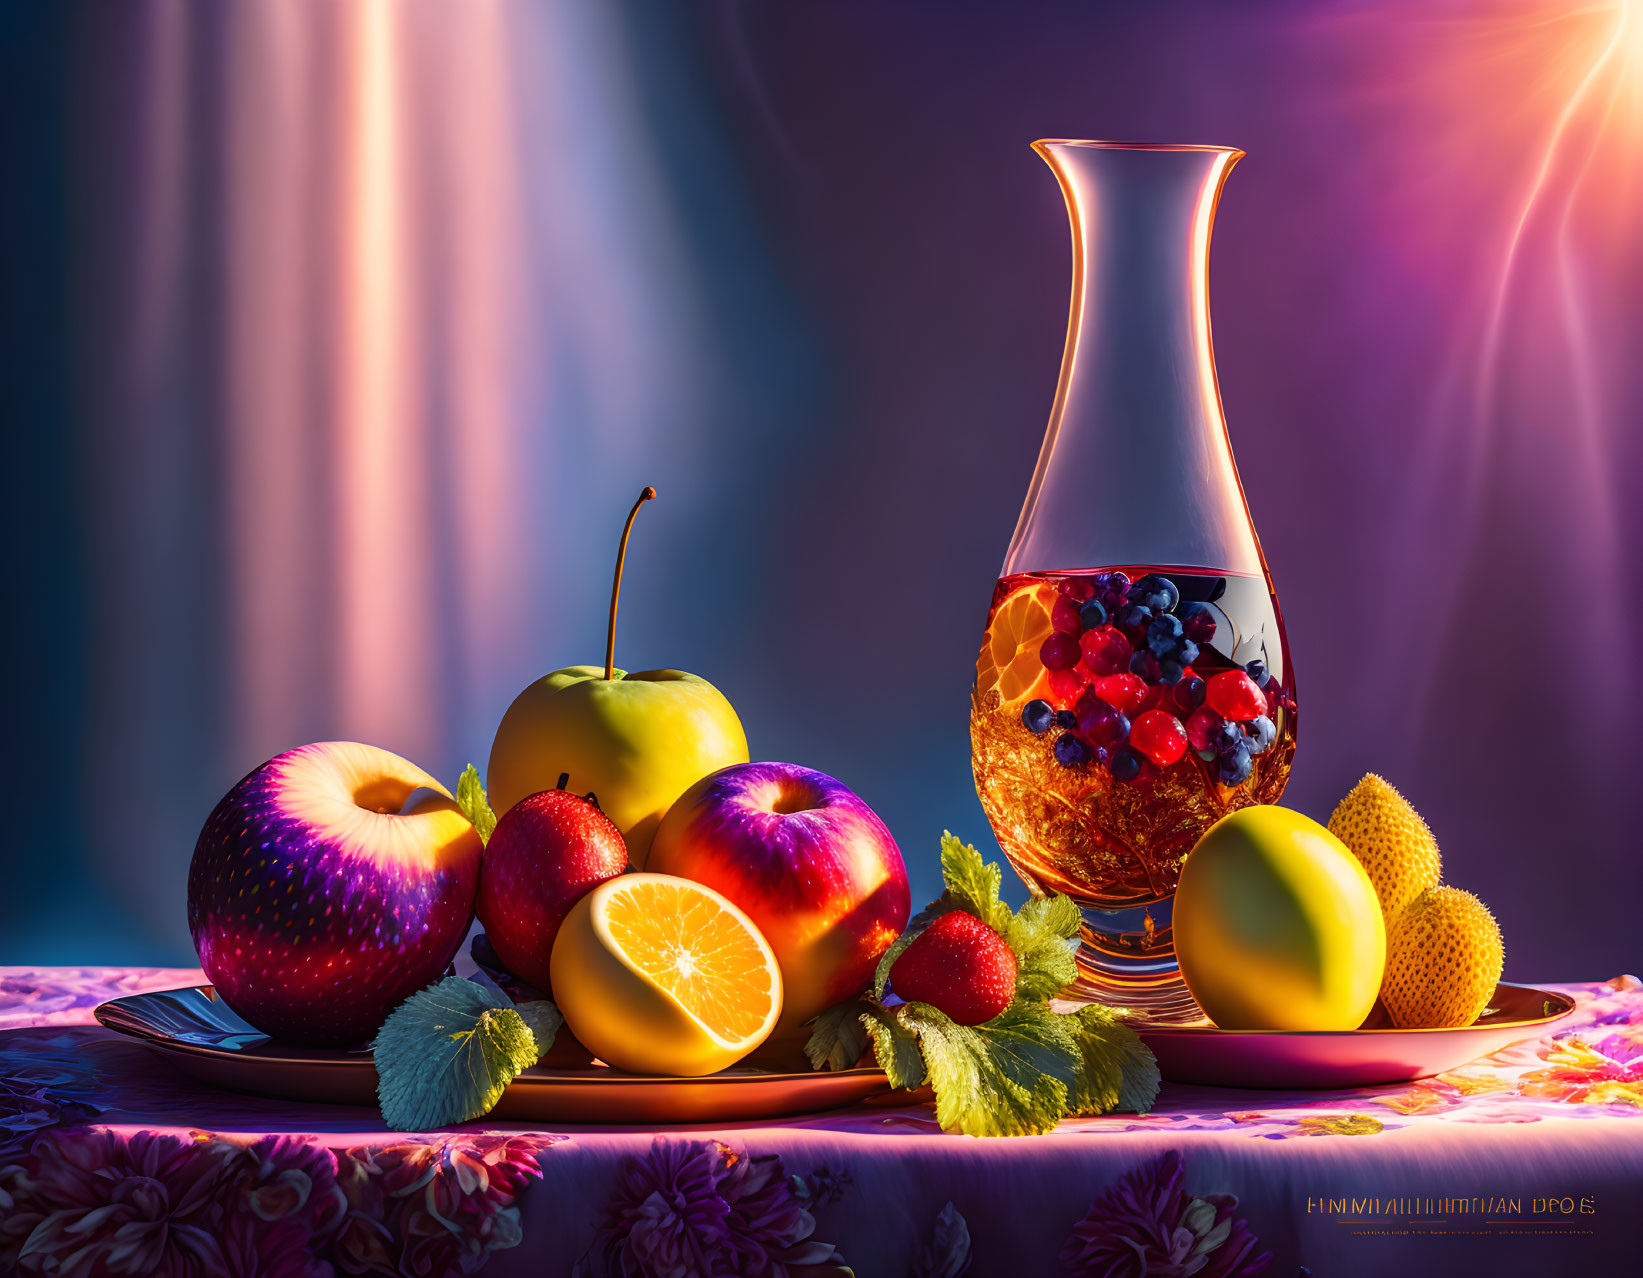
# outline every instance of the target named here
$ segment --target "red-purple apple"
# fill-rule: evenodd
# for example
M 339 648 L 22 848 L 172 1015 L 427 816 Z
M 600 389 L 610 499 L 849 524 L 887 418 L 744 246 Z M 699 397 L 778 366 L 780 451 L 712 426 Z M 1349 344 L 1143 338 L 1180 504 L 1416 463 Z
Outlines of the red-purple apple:
M 556 789 L 532 794 L 510 807 L 498 821 L 482 857 L 477 913 L 495 954 L 509 971 L 545 992 L 550 990 L 550 956 L 561 924 L 573 905 L 600 883 L 626 872 L 629 856 L 619 829 L 594 803 L 569 791 Z
M 277 1039 L 318 1046 L 349 1047 L 368 1041 L 395 1005 L 441 976 L 455 955 L 473 916 L 482 844 L 478 833 L 437 780 L 397 755 L 369 745 L 328 741 L 280 753 L 241 780 L 213 810 L 198 839 L 187 882 L 189 926 L 204 972 L 225 1004 L 256 1028 Z
M 656 831 L 644 869 L 688 878 L 720 891 L 753 919 L 770 943 L 782 972 L 785 1004 L 777 1030 L 797 1025 L 868 986 L 879 959 L 909 922 L 910 891 L 902 856 L 885 823 L 848 786 L 818 771 L 784 762 L 733 764 L 700 780 L 671 807 Z

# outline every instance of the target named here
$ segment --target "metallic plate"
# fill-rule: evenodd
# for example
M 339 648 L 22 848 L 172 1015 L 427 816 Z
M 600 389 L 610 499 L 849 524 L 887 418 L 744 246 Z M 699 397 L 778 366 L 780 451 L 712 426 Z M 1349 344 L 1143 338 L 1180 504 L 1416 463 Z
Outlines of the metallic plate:
M 1471 1026 L 1445 1029 L 1398 1029 L 1382 1025 L 1347 1031 L 1222 1031 L 1204 1022 L 1182 1025 L 1131 1023 L 1156 1056 L 1163 1077 L 1173 1082 L 1251 1088 L 1339 1089 L 1409 1081 L 1452 1069 L 1521 1041 L 1543 1036 L 1551 1025 L 1573 1009 L 1575 1001 L 1562 993 L 1500 982 L 1486 1011 Z
M 700 1079 L 631 1075 L 599 1065 L 565 1069 L 538 1065 L 516 1076 L 488 1118 L 517 1121 L 588 1122 L 649 1125 L 774 1118 L 843 1107 L 891 1091 L 885 1075 L 876 1068 L 779 1074 L 741 1065 Z M 96 1019 L 110 1029 L 150 1044 L 187 1075 L 223 1089 L 300 1100 L 376 1107 L 377 1074 L 369 1051 L 331 1051 L 277 1045 L 218 1002 L 210 985 L 124 996 L 97 1006 Z

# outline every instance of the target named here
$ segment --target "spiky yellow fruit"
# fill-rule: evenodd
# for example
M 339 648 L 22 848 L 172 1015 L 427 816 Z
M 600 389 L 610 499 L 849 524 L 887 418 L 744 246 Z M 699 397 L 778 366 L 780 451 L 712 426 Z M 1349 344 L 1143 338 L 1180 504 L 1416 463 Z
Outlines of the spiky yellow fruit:
M 1499 927 L 1487 907 L 1473 894 L 1444 884 L 1427 890 L 1399 915 L 1388 931 L 1386 967 L 1380 995 L 1394 1025 L 1402 1029 L 1470 1026 L 1487 1006 L 1502 975 L 1503 945 Z
M 1389 931 L 1405 908 L 1425 891 L 1440 882 L 1441 860 L 1438 846 L 1424 820 L 1391 784 L 1372 772 L 1361 779 L 1335 809 L 1327 828 L 1360 860 L 1374 885 Z

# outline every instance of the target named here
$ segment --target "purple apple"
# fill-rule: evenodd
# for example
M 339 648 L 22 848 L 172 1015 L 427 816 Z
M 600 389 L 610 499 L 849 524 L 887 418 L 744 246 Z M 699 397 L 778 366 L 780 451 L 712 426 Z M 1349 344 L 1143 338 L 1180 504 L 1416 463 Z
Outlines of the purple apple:
M 733 764 L 700 780 L 672 805 L 657 830 L 644 869 L 688 878 L 721 892 L 751 917 L 769 941 L 783 974 L 784 1006 L 777 1033 L 868 987 L 879 958 L 908 924 L 910 890 L 901 853 L 883 821 L 848 787 L 824 773 L 785 762 Z
M 455 955 L 473 917 L 482 844 L 476 830 L 437 780 L 396 754 L 362 743 L 329 742 L 308 745 L 279 754 L 242 779 L 214 809 L 199 836 L 189 873 L 188 924 L 205 973 L 229 1008 L 272 1038 L 314 1046 L 349 1047 L 368 1041 L 396 1004 L 441 976 Z

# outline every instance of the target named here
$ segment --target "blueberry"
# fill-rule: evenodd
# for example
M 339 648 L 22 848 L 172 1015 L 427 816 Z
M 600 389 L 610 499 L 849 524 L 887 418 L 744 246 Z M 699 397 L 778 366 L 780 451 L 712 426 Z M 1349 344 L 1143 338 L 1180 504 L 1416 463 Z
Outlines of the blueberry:
M 1175 659 L 1185 665 L 1189 665 L 1196 661 L 1200 655 L 1198 645 L 1189 639 L 1183 639 L 1176 650 Z
M 1184 672 L 1182 664 L 1179 660 L 1173 657 L 1166 657 L 1159 661 L 1159 682 L 1168 685 L 1175 685 L 1182 679 Z
M 1277 731 L 1274 722 L 1266 716 L 1259 716 L 1246 725 L 1245 731 L 1248 738 L 1247 747 L 1251 755 L 1259 756 L 1270 750 L 1276 741 Z
M 1036 699 L 1030 701 L 1024 706 L 1021 717 L 1024 726 L 1031 732 L 1038 736 L 1048 730 L 1055 718 L 1055 710 L 1045 701 Z
M 1087 630 L 1094 629 L 1106 623 L 1108 614 L 1106 608 L 1099 598 L 1092 598 L 1081 607 L 1080 614 L 1080 624 L 1082 629 Z
M 1140 604 L 1160 613 L 1172 612 L 1180 600 L 1179 590 L 1171 580 L 1156 573 L 1147 573 L 1129 588 L 1128 595 L 1130 602 Z
M 1166 613 L 1156 616 L 1147 626 L 1147 643 L 1152 652 L 1161 659 L 1173 652 L 1183 640 L 1183 627 L 1181 621 L 1175 616 Z
M 1162 593 L 1151 589 L 1139 581 L 1129 589 L 1127 596 L 1128 602 L 1145 607 L 1155 612 L 1161 612 L 1165 610 L 1163 606 L 1168 597 Z
M 1151 622 L 1153 614 L 1148 607 L 1132 603 L 1122 608 L 1118 613 L 1117 622 L 1121 628 L 1132 631 L 1143 632 Z
M 1257 659 L 1246 664 L 1245 670 L 1251 680 L 1259 687 L 1264 687 L 1271 678 L 1264 661 Z
M 1133 782 L 1141 773 L 1141 759 L 1137 753 L 1127 748 L 1118 751 L 1111 757 L 1111 772 L 1115 780 L 1126 783 Z
M 1223 719 L 1211 732 L 1209 740 L 1209 748 L 1214 749 L 1219 756 L 1223 758 L 1238 751 L 1246 749 L 1242 727 L 1237 723 Z
M 1090 761 L 1091 753 L 1089 746 L 1079 737 L 1071 733 L 1066 733 L 1057 738 L 1054 748 L 1055 757 L 1060 764 L 1067 767 L 1077 767 L 1085 765 Z
M 1126 573 L 1119 571 L 1112 571 L 1106 575 L 1106 585 L 1109 590 L 1120 593 L 1126 593 L 1131 585 L 1131 580 Z
M 1064 709 L 1055 712 L 1055 724 L 1064 729 L 1071 729 L 1077 726 L 1077 715 L 1071 709 Z
M 1133 653 L 1129 663 L 1129 672 L 1138 676 L 1146 683 L 1157 683 L 1160 675 L 1160 665 L 1158 659 L 1149 651 L 1144 649 Z
M 1219 764 L 1219 777 L 1222 783 L 1229 786 L 1239 785 L 1249 776 L 1253 766 L 1251 754 L 1241 746 L 1231 754 L 1221 757 Z

